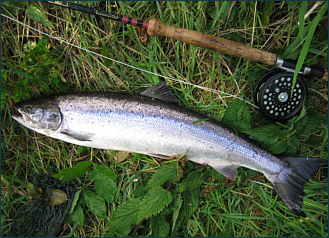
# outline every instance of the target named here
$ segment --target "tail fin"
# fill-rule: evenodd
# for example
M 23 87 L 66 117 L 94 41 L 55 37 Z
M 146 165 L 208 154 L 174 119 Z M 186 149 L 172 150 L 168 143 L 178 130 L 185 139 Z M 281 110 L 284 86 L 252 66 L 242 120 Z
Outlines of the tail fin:
M 274 177 L 269 178 L 273 185 L 280 198 L 281 198 L 292 213 L 298 216 L 300 215 L 303 203 L 303 184 L 310 179 L 313 174 L 321 167 L 325 165 L 328 165 L 328 161 L 321 159 L 316 158 L 300 157 L 281 157 L 285 162 L 289 163 L 290 166 L 280 174 L 274 178 Z

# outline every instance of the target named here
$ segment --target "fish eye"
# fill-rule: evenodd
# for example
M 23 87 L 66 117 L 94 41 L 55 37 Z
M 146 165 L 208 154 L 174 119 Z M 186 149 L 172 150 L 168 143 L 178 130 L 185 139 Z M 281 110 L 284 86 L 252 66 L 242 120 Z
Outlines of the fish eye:
M 24 109 L 26 113 L 31 114 L 32 112 L 33 111 L 31 106 L 26 106 Z

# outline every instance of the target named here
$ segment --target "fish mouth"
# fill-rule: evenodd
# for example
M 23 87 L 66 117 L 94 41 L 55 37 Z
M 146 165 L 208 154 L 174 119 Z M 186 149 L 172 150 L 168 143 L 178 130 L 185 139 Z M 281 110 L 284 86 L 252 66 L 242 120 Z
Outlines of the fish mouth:
M 12 118 L 16 120 L 17 119 L 23 118 L 22 114 L 18 108 L 16 107 L 14 107 L 14 111 L 12 115 Z
M 30 117 L 23 112 L 20 108 L 14 107 L 14 113 L 12 114 L 12 118 L 18 122 L 20 124 L 30 129 L 35 130 L 36 128 L 35 126 L 29 118 Z
M 25 119 L 27 119 L 19 108 L 15 107 L 14 108 L 14 113 L 12 114 L 12 118 L 21 123 L 24 122 L 25 122 L 25 123 L 29 121 Z

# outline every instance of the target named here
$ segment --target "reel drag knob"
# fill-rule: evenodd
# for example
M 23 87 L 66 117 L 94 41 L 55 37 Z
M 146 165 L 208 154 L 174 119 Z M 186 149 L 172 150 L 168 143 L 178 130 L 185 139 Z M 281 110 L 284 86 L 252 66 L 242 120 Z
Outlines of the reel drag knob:
M 307 95 L 307 89 L 304 81 L 298 74 L 296 83 L 294 88 L 292 92 L 291 92 L 293 84 L 293 73 L 287 72 L 283 72 L 279 70 L 272 70 L 264 75 L 259 81 L 256 86 L 256 89 L 254 93 L 254 99 L 256 104 L 261 112 L 267 117 L 272 120 L 280 121 L 289 119 L 298 114 L 301 110 Z

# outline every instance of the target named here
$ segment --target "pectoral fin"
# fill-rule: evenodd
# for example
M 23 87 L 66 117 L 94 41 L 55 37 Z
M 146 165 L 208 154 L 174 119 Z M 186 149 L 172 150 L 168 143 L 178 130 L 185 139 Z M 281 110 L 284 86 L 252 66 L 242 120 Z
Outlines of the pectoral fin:
M 77 140 L 82 141 L 92 141 L 92 134 L 88 134 L 80 132 L 71 131 L 67 130 L 63 130 L 65 131 L 61 131 L 61 133 L 66 135 Z
M 223 175 L 228 178 L 234 181 L 235 181 L 235 178 L 237 174 L 237 168 L 240 166 L 236 166 L 230 165 L 232 166 L 212 166 L 215 170 Z

